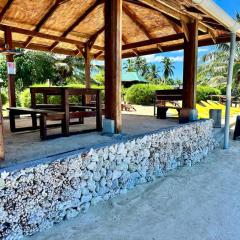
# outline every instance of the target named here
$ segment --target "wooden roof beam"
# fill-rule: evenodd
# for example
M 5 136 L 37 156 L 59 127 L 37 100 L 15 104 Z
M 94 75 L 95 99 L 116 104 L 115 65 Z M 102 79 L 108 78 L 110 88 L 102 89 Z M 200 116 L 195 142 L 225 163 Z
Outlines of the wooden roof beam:
M 124 45 L 123 45 L 122 49 L 125 50 L 136 48 L 138 48 L 150 45 L 159 44 L 166 42 L 172 41 L 179 40 L 184 38 L 184 34 L 182 33 L 178 34 L 175 34 L 167 36 L 157 38 L 153 38 L 148 40 L 140 41 L 142 42 L 131 43 Z
M 74 30 L 74 28 L 78 26 L 94 9 L 105 1 L 101 0 L 96 0 L 96 2 L 87 9 L 73 24 L 60 36 L 62 37 L 66 37 L 70 32 Z M 58 41 L 54 42 L 50 47 L 49 50 L 51 51 L 56 47 L 59 42 Z
M 3 8 L 0 13 L 0 23 L 2 21 L 6 13 L 11 6 L 14 0 L 8 0 L 4 7 Z
M 53 14 L 61 4 L 67 2 L 64 0 L 56 0 L 55 2 L 50 8 L 41 20 L 39 21 L 34 30 L 38 32 L 39 32 L 41 28 L 46 22 Z M 25 43 L 26 48 L 30 43 L 33 37 L 28 37 L 28 38 Z
M 64 42 L 67 43 L 84 47 L 85 43 L 77 40 L 69 39 L 64 37 L 60 37 L 53 35 L 42 33 L 40 32 L 27 30 L 19 28 L 9 26 L 9 27 L 11 30 L 13 32 L 29 36 L 42 38 L 56 41 L 60 42 Z M 6 29 L 7 25 L 0 24 L 0 30 L 4 31 Z M 103 50 L 105 48 L 93 45 L 92 48 L 99 50 Z M 24 44 L 24 47 L 22 48 L 27 48 Z

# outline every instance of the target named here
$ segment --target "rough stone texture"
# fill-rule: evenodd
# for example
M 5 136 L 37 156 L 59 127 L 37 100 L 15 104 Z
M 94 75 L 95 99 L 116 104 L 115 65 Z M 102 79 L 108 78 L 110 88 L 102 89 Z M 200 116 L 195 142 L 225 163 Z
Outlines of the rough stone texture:
M 0 239 L 18 239 L 25 235 L 30 235 L 36 232 L 50 227 L 55 223 L 74 217 L 80 212 L 85 212 L 91 204 L 96 204 L 100 201 L 108 199 L 125 192 L 137 185 L 151 181 L 156 177 L 161 177 L 167 172 L 181 166 L 186 165 L 190 166 L 200 161 L 212 150 L 218 145 L 213 137 L 212 126 L 212 120 L 207 120 L 181 126 L 111 145 L 81 153 L 46 164 L 41 164 L 34 167 L 8 172 L 2 172 L 0 179 Z

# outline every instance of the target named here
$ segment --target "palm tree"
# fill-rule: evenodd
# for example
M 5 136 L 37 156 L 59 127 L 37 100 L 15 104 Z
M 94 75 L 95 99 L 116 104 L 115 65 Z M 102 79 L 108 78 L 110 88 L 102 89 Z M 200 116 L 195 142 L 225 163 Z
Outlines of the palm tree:
M 127 59 L 123 67 L 123 69 L 127 71 L 128 72 L 132 72 L 136 71 L 135 65 L 135 61 L 132 59 Z
M 136 57 L 135 62 L 135 68 L 138 73 L 142 76 L 145 76 L 148 72 L 148 65 L 146 59 L 142 57 Z
M 159 84 L 161 81 L 160 75 L 159 74 L 159 70 L 156 64 L 150 64 L 148 68 L 148 73 L 146 74 L 146 78 L 151 82 L 155 84 Z
M 169 78 L 174 76 L 174 68 L 175 70 L 174 62 L 168 57 L 164 57 L 162 61 L 161 61 L 163 65 L 163 69 L 164 83 L 166 83 L 166 82 Z
M 199 84 L 205 85 L 209 85 L 215 87 L 219 87 L 224 86 L 226 85 L 227 77 L 227 71 L 229 59 L 230 46 L 229 43 L 224 43 L 226 44 L 221 44 L 216 47 L 215 51 L 209 53 L 203 57 L 202 62 L 202 63 L 198 69 L 198 80 Z M 240 83 L 240 42 L 237 42 L 236 52 L 233 73 L 233 88 L 234 88 L 233 92 L 237 93 Z M 235 19 L 239 22 L 240 22 L 240 16 L 238 12 Z

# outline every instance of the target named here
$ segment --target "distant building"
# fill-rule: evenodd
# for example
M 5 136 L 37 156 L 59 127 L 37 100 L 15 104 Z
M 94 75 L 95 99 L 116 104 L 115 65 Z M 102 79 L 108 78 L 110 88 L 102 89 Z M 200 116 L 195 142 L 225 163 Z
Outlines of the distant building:
M 122 76 L 122 83 L 124 87 L 129 87 L 133 85 L 133 84 L 142 83 L 148 83 L 148 82 L 145 78 L 141 76 L 136 72 L 127 72 L 123 71 Z

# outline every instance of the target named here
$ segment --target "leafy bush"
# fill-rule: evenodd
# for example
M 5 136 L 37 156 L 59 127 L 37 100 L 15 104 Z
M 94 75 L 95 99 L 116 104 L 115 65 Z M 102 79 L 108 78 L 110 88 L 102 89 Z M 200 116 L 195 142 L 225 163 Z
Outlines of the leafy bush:
M 198 102 L 208 100 L 210 95 L 219 95 L 221 94 L 221 90 L 220 89 L 207 86 L 198 86 L 197 89 L 197 94 L 196 101 Z
M 143 84 L 136 84 L 127 89 L 125 97 L 125 99 L 128 103 L 142 105 L 148 105 L 153 103 L 154 102 L 155 92 L 157 90 L 172 89 L 172 87 L 167 85 L 161 85 Z
M 7 102 L 8 98 L 6 94 L 5 93 L 1 93 L 2 105 L 5 105 Z

